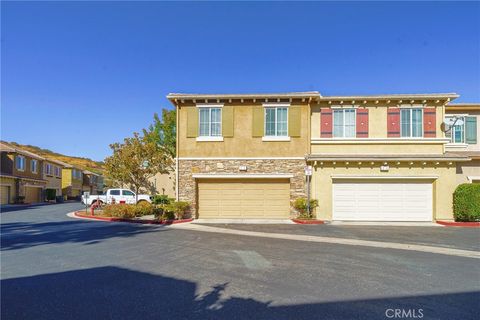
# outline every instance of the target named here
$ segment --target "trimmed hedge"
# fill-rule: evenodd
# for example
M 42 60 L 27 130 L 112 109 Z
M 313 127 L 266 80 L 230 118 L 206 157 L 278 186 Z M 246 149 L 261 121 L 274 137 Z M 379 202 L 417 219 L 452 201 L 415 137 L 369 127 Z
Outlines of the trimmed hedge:
M 480 184 L 474 184 L 466 183 L 458 186 L 455 191 L 453 197 L 453 205 L 454 217 L 455 221 L 465 222 L 474 221 L 480 221 Z

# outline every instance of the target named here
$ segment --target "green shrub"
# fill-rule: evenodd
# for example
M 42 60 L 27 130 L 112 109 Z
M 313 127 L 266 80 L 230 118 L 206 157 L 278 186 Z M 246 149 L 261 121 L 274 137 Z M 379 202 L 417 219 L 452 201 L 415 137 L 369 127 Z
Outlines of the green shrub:
M 136 217 L 142 217 L 140 216 L 150 215 L 154 214 L 154 206 L 151 204 L 145 201 L 140 201 L 138 204 L 134 205 L 134 213 Z
M 480 184 L 460 184 L 456 189 L 453 196 L 453 208 L 455 221 L 480 221 Z
M 166 195 L 157 195 L 153 197 L 152 202 L 153 204 L 158 205 L 164 204 L 166 205 L 171 203 L 171 198 L 170 198 Z
M 178 201 L 174 201 L 166 206 L 165 208 L 165 212 L 172 212 L 177 219 L 182 219 L 185 213 L 189 206 L 189 204 L 188 202 Z
M 121 204 L 111 204 L 104 207 L 103 214 L 110 217 L 125 218 L 129 218 L 127 219 L 134 218 L 135 216 L 135 206 L 133 205 Z
M 56 190 L 54 189 L 46 189 L 45 192 L 47 202 L 48 201 L 57 199 L 56 198 Z
M 310 209 L 307 213 L 307 199 L 305 198 L 297 198 L 293 203 L 293 207 L 297 210 L 299 214 L 298 217 L 301 218 L 308 219 L 312 219 L 313 217 L 312 213 L 315 208 L 318 207 L 318 200 L 314 199 L 310 199 Z

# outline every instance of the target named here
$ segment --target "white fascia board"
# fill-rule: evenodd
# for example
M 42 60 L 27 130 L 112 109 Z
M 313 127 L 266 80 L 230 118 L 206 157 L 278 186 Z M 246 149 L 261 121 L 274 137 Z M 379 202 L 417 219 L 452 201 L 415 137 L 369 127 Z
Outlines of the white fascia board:
M 224 179 L 226 178 L 239 179 L 239 178 L 256 179 L 261 178 L 278 179 L 293 178 L 294 174 L 192 174 L 192 177 L 196 179 L 215 179 L 220 178 Z
M 403 179 L 411 180 L 426 179 L 437 179 L 440 177 L 437 175 L 418 175 L 414 176 L 404 175 L 352 175 L 336 174 L 332 174 L 331 177 L 333 179 Z
M 391 144 L 405 144 L 403 143 L 412 144 L 429 144 L 433 143 L 444 144 L 448 143 L 451 140 L 447 138 L 352 138 L 312 138 L 311 141 L 312 144 L 348 144 L 352 143 L 365 144 L 376 144 L 380 143 Z
M 305 157 L 179 157 L 178 160 L 305 160 Z

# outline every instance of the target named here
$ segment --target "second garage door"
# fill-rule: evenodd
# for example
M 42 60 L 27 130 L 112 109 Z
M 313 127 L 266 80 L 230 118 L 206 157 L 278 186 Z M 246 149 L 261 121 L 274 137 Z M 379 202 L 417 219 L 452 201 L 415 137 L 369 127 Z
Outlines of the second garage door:
M 25 198 L 24 202 L 27 203 L 35 203 L 42 202 L 41 199 L 41 195 L 42 189 L 37 187 L 25 187 Z
M 241 179 L 237 180 L 223 179 L 209 179 L 204 181 L 200 180 L 198 183 L 198 212 L 199 218 L 252 219 L 286 219 L 289 217 L 290 205 L 290 185 L 288 179 Z
M 432 183 L 427 182 L 423 183 L 383 182 L 368 182 L 362 183 L 340 182 L 333 183 L 333 220 L 360 221 L 432 221 Z
M 8 186 L 0 186 L 0 204 L 7 204 L 9 203 L 10 191 L 10 187 Z

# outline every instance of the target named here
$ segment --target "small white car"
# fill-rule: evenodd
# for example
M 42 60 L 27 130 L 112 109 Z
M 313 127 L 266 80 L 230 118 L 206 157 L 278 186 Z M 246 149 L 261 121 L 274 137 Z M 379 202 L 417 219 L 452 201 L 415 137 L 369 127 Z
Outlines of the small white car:
M 105 195 L 89 195 L 88 197 L 82 196 L 81 200 L 83 204 L 90 206 L 97 201 L 101 204 L 110 204 L 114 203 L 118 204 L 122 203 L 131 204 L 135 204 L 137 200 L 139 204 L 142 201 L 150 203 L 152 202 L 150 195 L 141 194 L 137 196 L 134 192 L 128 189 L 108 189 Z

